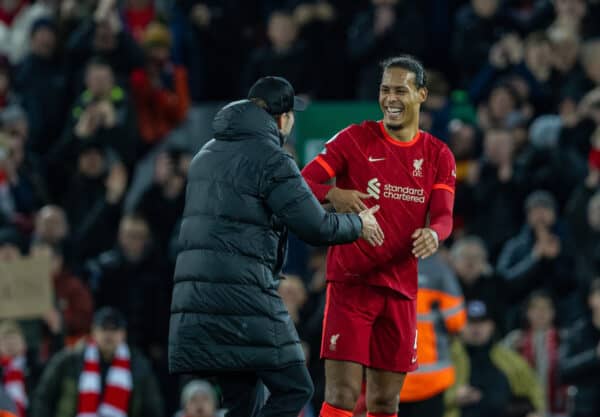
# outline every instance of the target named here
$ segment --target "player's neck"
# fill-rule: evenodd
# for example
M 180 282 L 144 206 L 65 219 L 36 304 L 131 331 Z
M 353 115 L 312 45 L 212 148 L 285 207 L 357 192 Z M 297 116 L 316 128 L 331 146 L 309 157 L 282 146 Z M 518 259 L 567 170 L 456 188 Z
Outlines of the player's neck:
M 391 138 L 400 142 L 409 142 L 414 139 L 418 131 L 418 125 L 405 126 L 398 129 L 389 129 L 384 122 L 384 127 L 386 131 Z

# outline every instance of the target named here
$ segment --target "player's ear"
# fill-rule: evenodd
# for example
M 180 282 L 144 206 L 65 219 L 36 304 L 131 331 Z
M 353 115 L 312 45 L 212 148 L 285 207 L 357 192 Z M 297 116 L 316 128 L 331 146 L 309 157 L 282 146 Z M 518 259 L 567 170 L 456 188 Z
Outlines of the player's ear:
M 423 87 L 418 89 L 419 102 L 421 103 L 425 102 L 428 96 L 428 91 L 426 87 Z

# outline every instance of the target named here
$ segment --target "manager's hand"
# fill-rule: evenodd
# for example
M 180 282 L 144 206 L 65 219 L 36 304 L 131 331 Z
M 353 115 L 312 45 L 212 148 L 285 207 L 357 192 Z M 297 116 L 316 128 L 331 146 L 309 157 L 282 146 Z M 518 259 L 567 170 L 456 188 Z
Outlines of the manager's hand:
M 362 226 L 361 237 L 367 241 L 373 246 L 381 246 L 384 241 L 384 234 L 374 215 L 379 209 L 381 207 L 377 205 L 362 211 L 359 214 L 362 221 Z
M 367 209 L 367 206 L 363 203 L 363 199 L 371 198 L 371 195 L 363 193 L 356 190 L 340 189 L 342 188 L 333 187 L 329 191 L 325 198 L 333 205 L 337 213 L 359 213 Z

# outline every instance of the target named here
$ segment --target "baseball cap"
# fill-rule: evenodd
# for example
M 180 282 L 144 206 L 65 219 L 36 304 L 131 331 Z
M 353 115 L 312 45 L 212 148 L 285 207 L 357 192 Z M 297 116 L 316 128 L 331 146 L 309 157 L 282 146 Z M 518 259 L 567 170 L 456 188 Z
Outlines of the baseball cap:
M 126 320 L 122 313 L 114 307 L 107 306 L 103 307 L 96 311 L 93 318 L 93 325 L 100 328 L 114 330 L 125 329 L 127 325 Z
M 491 315 L 487 306 L 483 301 L 479 300 L 473 300 L 467 303 L 467 316 L 469 321 L 477 321 L 492 320 Z
M 291 110 L 298 111 L 303 111 L 306 107 L 306 102 L 300 98 L 296 96 L 293 87 L 285 78 L 274 76 L 268 76 L 258 79 L 250 89 L 248 93 L 248 99 L 258 98 L 266 102 L 268 114 L 276 115 L 288 112 Z
M 31 27 L 30 32 L 33 36 L 38 30 L 43 29 L 48 29 L 55 32 L 57 30 L 57 26 L 55 21 L 52 18 L 44 16 L 45 17 L 41 17 L 34 21 Z
M 540 207 L 548 208 L 552 210 L 556 211 L 556 201 L 552 194 L 546 191 L 542 190 L 536 190 L 531 193 L 527 198 L 525 202 L 525 209 L 528 211 L 533 208 Z

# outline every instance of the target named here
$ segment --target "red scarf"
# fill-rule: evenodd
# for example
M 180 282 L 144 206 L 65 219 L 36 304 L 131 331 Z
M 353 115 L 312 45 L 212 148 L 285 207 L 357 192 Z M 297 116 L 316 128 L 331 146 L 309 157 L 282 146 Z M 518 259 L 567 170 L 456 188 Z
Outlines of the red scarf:
M 20 13 L 23 8 L 27 5 L 28 1 L 24 0 L 22 0 L 18 6 L 16 7 L 14 11 L 10 12 L 5 11 L 4 9 L 0 8 L 0 22 L 1 22 L 8 26 L 11 26 L 16 16 Z
M 555 412 L 561 412 L 565 410 L 566 402 L 566 388 L 559 385 L 558 364 L 560 339 L 557 330 L 553 328 L 546 332 L 546 338 L 544 344 L 548 355 L 549 365 L 547 380 L 543 382 L 547 386 L 550 404 L 550 411 Z M 535 331 L 529 330 L 524 333 L 522 342 L 519 351 L 533 368 L 536 368 L 535 348 L 533 339 Z
M 96 344 L 90 342 L 86 347 L 84 355 L 84 368 L 79 380 L 78 412 L 76 417 L 127 417 L 127 413 L 132 386 L 132 377 L 130 369 L 130 350 L 124 343 L 118 347 L 113 360 L 107 373 L 103 397 L 101 399 L 101 381 L 99 355 L 99 351 Z
M 4 369 L 3 376 L 3 383 L 5 390 L 8 395 L 15 403 L 17 407 L 19 417 L 24 417 L 28 402 L 25 387 L 25 378 L 24 373 L 26 361 L 25 356 L 19 356 L 14 358 L 6 357 L 0 358 L 0 363 Z

